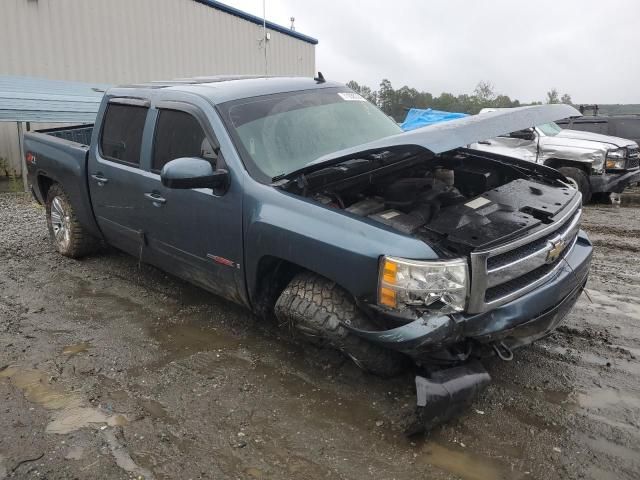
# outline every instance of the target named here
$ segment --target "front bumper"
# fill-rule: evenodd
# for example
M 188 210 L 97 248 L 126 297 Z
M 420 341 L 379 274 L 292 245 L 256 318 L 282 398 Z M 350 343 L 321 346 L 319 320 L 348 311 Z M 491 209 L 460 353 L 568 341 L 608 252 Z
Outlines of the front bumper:
M 611 192 L 616 193 L 622 193 L 627 186 L 640 181 L 640 169 L 636 168 L 635 170 L 627 171 L 617 174 L 591 175 L 590 180 L 591 188 L 593 193 L 607 193 Z
M 566 262 L 558 271 L 556 276 L 536 289 L 506 304 L 487 312 L 471 315 L 460 314 L 423 316 L 393 329 L 381 331 L 364 331 L 349 327 L 356 335 L 385 347 L 400 351 L 414 357 L 421 357 L 430 352 L 434 352 L 470 339 L 482 343 L 490 343 L 500 341 L 513 348 L 527 344 L 550 333 L 568 313 L 578 298 L 587 280 L 592 254 L 592 245 L 585 233 L 581 231 L 571 252 L 565 258 Z

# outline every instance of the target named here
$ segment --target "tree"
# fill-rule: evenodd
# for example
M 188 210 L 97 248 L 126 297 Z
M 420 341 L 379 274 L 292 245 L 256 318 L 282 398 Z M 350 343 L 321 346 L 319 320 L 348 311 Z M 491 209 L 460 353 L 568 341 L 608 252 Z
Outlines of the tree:
M 387 79 L 383 79 L 380 84 L 380 87 L 377 93 L 377 97 L 378 105 L 381 110 L 388 115 L 392 115 L 394 107 L 395 101 L 395 93 L 392 86 L 390 81 Z
M 547 96 L 546 103 L 549 104 L 556 104 L 560 103 L 559 94 L 557 90 L 558 89 L 552 88 L 551 90 L 547 92 Z
M 561 103 L 570 105 L 572 104 L 572 100 L 570 95 L 568 93 L 564 93 L 561 98 L 560 101 Z
M 485 106 L 491 103 L 495 98 L 495 93 L 493 85 L 487 81 L 480 81 L 475 88 L 474 93 L 475 98 L 481 105 Z

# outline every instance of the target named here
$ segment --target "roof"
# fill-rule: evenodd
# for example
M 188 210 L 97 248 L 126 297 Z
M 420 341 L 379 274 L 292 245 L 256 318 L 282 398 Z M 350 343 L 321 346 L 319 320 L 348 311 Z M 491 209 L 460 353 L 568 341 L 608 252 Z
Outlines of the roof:
M 93 123 L 105 91 L 110 85 L 62 81 L 32 77 L 0 75 L 0 121 L 23 122 L 80 123 Z
M 194 1 L 224 12 L 238 17 L 260 26 L 263 26 L 263 18 L 253 15 L 215 0 L 194 0 Z M 318 44 L 318 40 L 312 37 L 300 33 L 291 29 L 266 20 L 266 27 L 271 30 L 290 36 L 314 45 Z
M 258 76 L 216 76 L 214 77 L 199 77 L 165 81 L 159 81 L 143 84 L 122 86 L 114 88 L 108 91 L 108 95 L 121 96 L 148 96 L 148 89 L 170 89 L 194 93 L 210 100 L 215 104 L 219 104 L 240 99 L 280 93 L 330 87 L 344 87 L 340 83 L 329 81 L 320 83 L 310 77 L 280 77 Z

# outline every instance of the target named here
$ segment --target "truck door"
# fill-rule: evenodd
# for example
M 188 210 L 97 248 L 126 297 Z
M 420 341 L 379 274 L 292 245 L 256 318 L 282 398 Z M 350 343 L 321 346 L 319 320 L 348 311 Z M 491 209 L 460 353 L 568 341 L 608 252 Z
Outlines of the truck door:
M 167 162 L 182 157 L 200 157 L 212 163 L 213 168 L 225 168 L 223 156 L 219 151 L 217 139 L 203 111 L 191 104 L 164 101 L 158 104 L 151 154 L 149 174 L 143 181 L 144 188 L 142 194 L 146 202 L 144 210 L 145 222 L 144 226 L 149 260 L 164 269 L 229 299 L 242 302 L 244 289 L 242 257 L 242 199 L 241 190 L 233 177 L 229 188 L 225 193 L 216 194 L 210 189 L 171 189 L 163 186 L 160 179 L 160 171 Z M 209 115 L 216 115 L 212 107 Z
M 471 148 L 512 157 L 533 162 L 537 162 L 538 145 L 537 138 L 537 134 L 534 129 L 530 128 L 513 132 L 507 135 L 501 136 L 488 140 L 472 144 Z
M 143 134 L 149 108 L 149 101 L 126 98 L 113 98 L 109 102 L 103 115 L 97 141 L 93 144 L 88 166 L 89 185 L 93 208 L 98 225 L 109 243 L 133 255 L 140 256 L 143 239 L 141 228 L 141 210 L 145 205 L 141 196 L 139 180 L 149 173 L 141 169 L 141 150 Z

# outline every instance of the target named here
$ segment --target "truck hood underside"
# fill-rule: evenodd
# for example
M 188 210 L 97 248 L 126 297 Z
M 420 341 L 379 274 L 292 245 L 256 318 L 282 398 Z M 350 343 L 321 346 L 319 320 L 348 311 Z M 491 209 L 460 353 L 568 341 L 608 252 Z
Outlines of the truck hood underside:
M 439 154 L 515 131 L 573 116 L 579 116 L 579 111 L 567 104 L 550 104 L 506 109 L 458 119 L 417 129 L 325 155 L 299 170 L 286 175 L 288 179 L 352 159 L 374 155 L 389 151 L 396 155 L 412 152 L 421 151 Z

